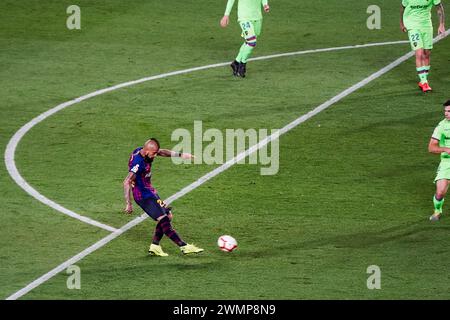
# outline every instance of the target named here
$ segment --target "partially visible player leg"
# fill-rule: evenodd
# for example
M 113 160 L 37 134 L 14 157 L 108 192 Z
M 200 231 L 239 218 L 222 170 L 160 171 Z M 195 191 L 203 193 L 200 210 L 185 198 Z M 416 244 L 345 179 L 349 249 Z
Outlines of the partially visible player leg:
M 160 217 L 158 224 L 161 224 L 161 228 L 164 234 L 170 238 L 173 242 L 179 246 L 183 246 L 187 244 L 182 240 L 178 234 L 172 226 L 169 218 L 165 215 L 165 216 Z
M 255 29 L 254 25 L 252 21 L 240 21 L 240 26 L 242 30 L 241 36 L 244 38 L 244 42 L 241 46 L 238 54 L 236 58 L 236 61 L 240 63 L 246 63 L 253 50 L 256 45 L 256 36 Z
M 164 232 L 162 228 L 161 223 L 159 220 L 156 226 L 153 237 L 152 243 L 158 246 L 161 240 L 164 235 Z M 171 211 L 171 208 L 165 205 L 163 201 L 161 199 L 161 203 L 163 204 L 162 208 L 165 213 L 168 217 L 170 221 L 172 221 L 173 215 Z
M 152 244 L 159 245 L 161 240 L 164 235 L 164 231 L 163 231 L 161 226 L 161 222 L 159 221 L 156 226 L 155 229 L 152 241 Z
M 415 51 L 416 61 L 416 68 L 420 83 L 424 83 L 427 81 L 426 76 L 426 71 L 423 64 L 424 62 L 424 49 L 420 48 Z
M 242 30 L 242 36 L 244 39 L 244 43 L 242 44 L 234 63 L 238 62 L 238 67 L 236 75 L 243 77 L 245 77 L 246 73 L 246 64 L 253 51 L 256 46 L 257 42 L 257 38 L 261 31 L 262 24 L 262 20 L 257 20 L 253 21 L 245 21 L 239 22 Z M 234 72 L 233 63 L 232 65 L 233 70 Z
M 423 73 L 423 77 L 425 78 L 423 83 L 424 83 L 421 87 L 423 92 L 427 92 L 432 91 L 432 88 L 429 86 L 428 77 L 430 69 L 430 61 L 431 51 L 433 48 L 433 28 L 426 28 L 420 31 L 420 37 L 422 45 L 423 50 L 422 55 L 421 69 Z
M 427 70 L 424 65 L 425 58 L 424 57 L 425 53 L 424 52 L 424 46 L 425 46 L 423 37 L 423 33 L 419 30 L 415 29 L 410 29 L 412 30 L 408 30 L 408 34 L 411 46 L 411 48 L 415 51 L 416 63 L 416 70 L 420 81 L 418 84 L 419 88 L 424 92 L 431 91 L 431 89 L 428 85 L 427 78 Z
M 421 89 L 423 92 L 427 92 L 432 91 L 432 89 L 429 85 L 428 80 L 428 76 L 430 68 L 431 67 L 427 64 L 429 60 L 429 50 L 422 49 L 418 49 L 417 51 L 416 49 L 416 68 L 418 76 L 420 80 L 421 81 L 417 84 Z
M 423 52 L 423 61 L 422 63 L 423 67 L 422 67 L 425 72 L 424 73 L 426 83 L 428 83 L 428 78 L 431 66 L 430 63 L 431 49 L 424 49 Z M 428 86 L 430 90 L 431 92 L 431 87 Z
M 431 66 L 430 61 L 431 52 L 433 48 L 433 28 L 427 28 L 422 31 L 423 49 L 423 59 L 422 64 L 424 71 L 425 69 L 426 86 L 428 90 L 426 91 L 430 91 L 432 90 L 428 82 L 428 77 L 430 69 Z
M 418 76 L 420 81 L 418 85 L 423 90 L 421 91 L 426 92 L 431 91 L 431 89 L 429 86 L 427 77 L 428 75 L 429 67 L 425 65 L 426 57 L 425 49 L 420 48 L 415 51 L 416 53 L 416 68 Z
M 150 255 L 159 256 L 168 256 L 168 254 L 163 251 L 162 248 L 159 244 L 164 234 L 160 222 L 158 222 L 155 229 L 151 245 L 150 244 L 149 253 Z
M 427 74 L 426 75 L 428 79 L 429 72 L 431 67 L 431 49 L 424 49 L 423 62 L 423 66 L 425 69 Z
M 159 221 L 161 217 L 165 216 L 167 217 L 165 209 L 163 206 L 165 204 L 159 199 L 148 198 L 141 200 L 135 202 L 154 220 L 158 222 L 155 228 L 153 236 L 152 242 L 149 248 L 149 254 L 155 256 L 161 256 L 165 257 L 169 255 L 164 252 L 159 244 L 164 234 L 164 229 L 163 231 L 162 223 Z
M 444 201 L 444 198 L 448 190 L 449 182 L 449 180 L 445 179 L 441 179 L 436 181 L 436 193 L 433 198 L 434 209 L 434 213 L 430 217 L 430 221 L 435 221 L 439 220 L 442 213 L 442 209 Z
M 165 235 L 167 236 L 175 243 L 179 246 L 182 253 L 184 254 L 199 253 L 203 251 L 205 251 L 204 250 L 195 246 L 194 245 L 185 243 L 179 236 L 172 226 L 170 220 L 167 216 L 164 216 L 159 219 L 162 229 Z
M 140 201 L 136 201 L 141 208 L 154 220 L 158 222 L 157 223 L 153 237 L 152 243 L 149 249 L 149 254 L 159 256 L 168 256 L 168 254 L 164 252 L 159 244 L 159 242 L 164 235 L 168 236 L 172 241 L 180 247 L 181 251 L 185 254 L 202 252 L 204 250 L 191 244 L 188 244 L 184 242 L 173 228 L 171 224 L 171 220 L 172 214 L 170 210 L 162 200 L 158 198 L 158 199 L 149 198 Z
M 237 60 L 235 60 L 231 63 L 230 67 L 231 67 L 233 71 L 233 75 L 236 76 L 238 75 L 239 63 Z

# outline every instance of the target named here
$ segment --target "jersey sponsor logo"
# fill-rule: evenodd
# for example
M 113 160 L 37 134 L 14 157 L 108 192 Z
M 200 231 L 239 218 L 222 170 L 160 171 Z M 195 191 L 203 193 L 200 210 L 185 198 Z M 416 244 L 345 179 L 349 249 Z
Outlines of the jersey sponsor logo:
M 410 8 L 413 9 L 427 9 L 428 7 L 428 5 L 411 5 Z
M 136 174 L 139 169 L 139 164 L 136 164 L 131 170 L 132 172 Z

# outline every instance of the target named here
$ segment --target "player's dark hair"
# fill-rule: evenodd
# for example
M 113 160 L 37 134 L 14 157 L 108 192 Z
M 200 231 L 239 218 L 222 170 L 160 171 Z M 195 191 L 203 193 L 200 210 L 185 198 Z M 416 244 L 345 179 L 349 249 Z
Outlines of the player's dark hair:
M 442 105 L 445 107 L 450 106 L 450 100 L 448 100 Z
M 155 138 L 150 138 L 150 141 L 152 141 L 156 143 L 158 147 L 158 149 L 160 149 L 160 145 L 159 141 Z

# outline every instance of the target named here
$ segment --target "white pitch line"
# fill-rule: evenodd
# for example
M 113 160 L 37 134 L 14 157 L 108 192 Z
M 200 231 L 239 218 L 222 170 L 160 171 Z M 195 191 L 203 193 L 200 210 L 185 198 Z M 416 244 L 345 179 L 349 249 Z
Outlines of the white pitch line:
M 23 190 L 34 198 L 46 205 L 68 216 L 97 227 L 113 232 L 117 231 L 117 229 L 76 213 L 47 198 L 31 186 L 21 175 L 15 163 L 15 153 L 18 145 L 25 134 L 35 126 L 47 118 L 60 111 L 66 108 L 91 98 L 113 91 L 145 82 L 187 73 L 229 65 L 229 62 L 220 63 L 181 70 L 173 72 L 161 74 L 123 83 L 96 91 L 82 96 L 61 104 L 45 112 L 33 119 L 18 130 L 10 140 L 5 151 L 5 163 L 8 172 L 17 185 L 19 185 Z M 369 47 L 408 43 L 408 41 L 395 41 L 393 42 L 385 42 L 348 46 L 327 48 L 301 51 L 279 54 L 265 56 L 249 59 L 249 61 L 263 60 L 282 57 L 308 54 Z
M 360 45 L 354 45 L 348 46 L 336 47 L 317 49 L 307 50 L 299 52 L 294 52 L 279 54 L 265 56 L 248 59 L 250 61 L 264 60 L 266 59 L 284 57 L 299 55 L 314 53 L 320 53 L 334 51 L 353 49 L 364 48 L 368 47 L 381 46 L 399 44 L 404 44 L 409 43 L 409 41 L 405 41 L 396 41 L 377 43 L 372 43 Z
M 165 202 L 169 204 L 183 196 L 229 168 L 245 157 L 260 149 L 274 139 L 277 139 L 281 135 L 286 133 L 352 93 L 396 67 L 414 55 L 414 52 L 409 52 L 373 74 L 335 96 L 306 114 L 296 119 L 281 129 L 276 133 L 269 136 L 265 139 L 225 163 L 219 167 L 213 170 L 168 198 Z M 6 300 L 16 300 L 50 279 L 71 265 L 76 263 L 91 253 L 102 247 L 120 235 L 148 218 L 147 214 L 143 214 L 125 225 L 92 245 L 71 258 L 48 272 L 35 280 L 23 288 L 6 298 Z M 450 29 L 446 31 L 445 35 L 434 39 L 435 43 L 448 36 Z M 201 70 L 211 68 L 211 66 L 191 68 L 190 70 Z M 177 74 L 186 73 L 186 69 L 181 71 L 165 75 L 167 76 Z M 214 65 L 215 66 L 223 66 L 228 64 L 228 62 Z M 136 83 L 144 82 L 137 79 Z M 270 56 L 271 59 L 276 56 Z M 153 78 L 161 76 L 149 77 Z

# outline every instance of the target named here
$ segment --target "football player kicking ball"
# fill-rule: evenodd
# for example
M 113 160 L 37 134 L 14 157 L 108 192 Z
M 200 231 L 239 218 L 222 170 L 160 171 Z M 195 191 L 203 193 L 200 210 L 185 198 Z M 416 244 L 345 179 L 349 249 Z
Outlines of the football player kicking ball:
M 444 8 L 440 0 L 402 0 L 400 24 L 400 27 L 403 32 L 408 32 L 408 35 L 412 49 L 415 51 L 416 61 L 416 68 L 420 81 L 418 85 L 423 92 L 433 91 L 432 90 L 428 83 L 428 76 L 430 69 L 430 57 L 433 46 L 433 27 L 431 17 L 431 10 L 433 6 L 437 6 L 437 11 L 439 18 L 439 23 L 438 34 L 440 35 L 445 33 L 445 23 Z
M 430 140 L 428 149 L 430 153 L 436 154 L 440 154 L 441 160 L 435 180 L 436 188 L 436 193 L 433 198 L 434 208 L 434 214 L 430 216 L 430 221 L 435 221 L 439 220 L 442 213 L 442 210 L 444 199 L 448 189 L 450 177 L 450 100 L 444 103 L 444 111 L 445 119 L 441 121 L 435 129 Z
M 262 27 L 262 14 L 261 9 L 263 6 L 265 13 L 270 11 L 268 0 L 238 0 L 238 22 L 242 30 L 241 36 L 244 38 L 244 42 L 241 46 L 238 54 L 235 60 L 232 62 L 231 67 L 233 71 L 233 75 L 236 76 L 245 77 L 246 73 L 246 63 L 257 43 L 257 37 L 260 35 Z M 224 16 L 223 17 L 220 22 L 221 27 L 225 28 L 229 23 L 229 16 L 235 1 L 236 0 L 228 0 Z
M 162 201 L 151 183 L 151 166 L 156 156 L 169 157 L 180 157 L 186 159 L 190 159 L 194 157 L 190 154 L 186 153 L 180 153 L 164 149 L 160 149 L 160 144 L 156 139 L 152 138 L 145 143 L 143 147 L 136 148 L 131 154 L 128 165 L 129 172 L 123 183 L 124 187 L 124 193 L 126 204 L 125 212 L 130 215 L 133 211 L 133 207 L 130 199 L 130 193 L 132 192 L 135 201 L 151 218 L 157 222 L 152 242 L 149 249 L 149 254 L 156 256 L 169 256 L 164 252 L 159 244 L 164 234 L 168 236 L 173 242 L 179 246 L 182 253 L 185 254 L 198 253 L 204 250 L 190 244 L 184 242 L 173 228 L 171 224 L 172 216 L 170 208 Z

